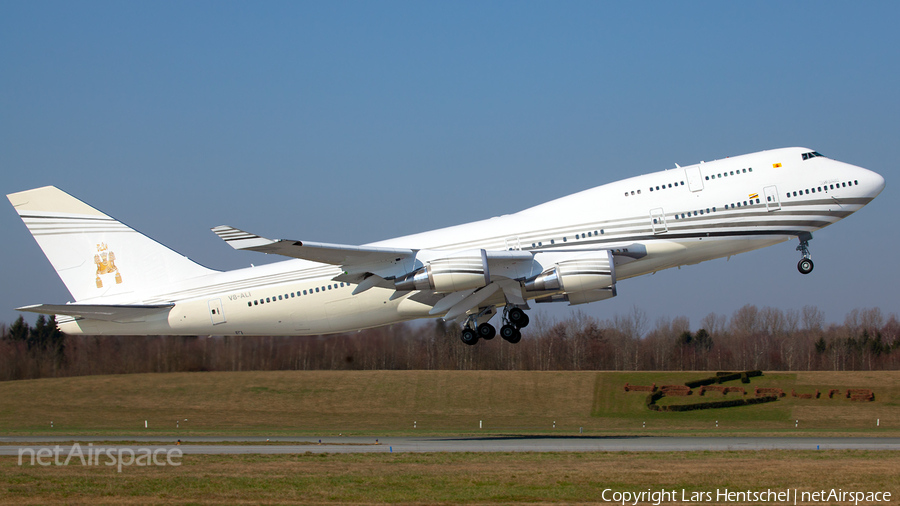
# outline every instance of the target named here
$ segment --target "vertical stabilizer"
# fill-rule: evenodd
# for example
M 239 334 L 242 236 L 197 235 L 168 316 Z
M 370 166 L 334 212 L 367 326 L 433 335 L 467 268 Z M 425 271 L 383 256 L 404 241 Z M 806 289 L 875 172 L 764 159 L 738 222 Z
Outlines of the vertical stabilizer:
M 53 186 L 48 186 L 8 195 L 10 201 L 76 301 L 81 302 L 103 298 L 126 299 L 129 293 L 145 293 L 154 287 L 203 275 L 213 272 L 97 210 Z

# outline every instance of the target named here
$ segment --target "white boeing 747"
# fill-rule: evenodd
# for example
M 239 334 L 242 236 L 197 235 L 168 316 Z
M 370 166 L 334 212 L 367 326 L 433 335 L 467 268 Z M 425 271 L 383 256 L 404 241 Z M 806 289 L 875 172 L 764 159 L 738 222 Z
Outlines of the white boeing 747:
M 211 229 L 234 248 L 291 257 L 283 262 L 223 272 L 207 269 L 54 187 L 43 187 L 7 196 L 74 298 L 74 303 L 25 306 L 20 310 L 56 315 L 60 330 L 72 334 L 159 335 L 314 335 L 349 331 L 434 316 L 462 324 L 461 341 L 471 345 L 497 334 L 490 320 L 500 312 L 500 336 L 509 342 L 519 342 L 530 303 L 563 302 L 575 305 L 615 298 L 619 281 L 669 268 L 738 254 L 798 238 L 799 271 L 805 275 L 814 270 L 808 243 L 815 231 L 849 216 L 873 200 L 884 188 L 884 178 L 869 170 L 834 160 L 806 148 L 785 148 L 670 169 L 603 185 L 509 215 L 360 246 L 268 239 L 224 225 Z

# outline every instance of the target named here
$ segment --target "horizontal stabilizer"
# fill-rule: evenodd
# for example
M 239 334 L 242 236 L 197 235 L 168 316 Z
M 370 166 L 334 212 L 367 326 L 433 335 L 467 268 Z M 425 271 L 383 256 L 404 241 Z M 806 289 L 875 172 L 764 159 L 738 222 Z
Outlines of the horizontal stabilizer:
M 167 312 L 175 304 L 147 305 L 110 305 L 76 304 L 55 305 L 51 304 L 41 304 L 18 308 L 17 311 L 24 311 L 52 315 L 66 315 L 71 317 L 115 322 L 134 321 L 142 321 L 150 316 Z
M 306 242 L 291 240 L 271 240 L 228 226 L 218 226 L 211 230 L 234 248 L 240 250 L 246 250 L 279 255 L 333 265 L 346 266 L 369 265 L 387 263 L 398 263 L 414 256 L 416 252 L 411 249 L 345 245 L 337 244 Z

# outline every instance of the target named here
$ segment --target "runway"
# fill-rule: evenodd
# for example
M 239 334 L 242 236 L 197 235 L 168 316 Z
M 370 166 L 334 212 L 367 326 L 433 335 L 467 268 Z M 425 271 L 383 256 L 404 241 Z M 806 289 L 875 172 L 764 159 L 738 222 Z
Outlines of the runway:
M 181 446 L 174 445 L 175 437 L 64 437 L 0 437 L 0 455 L 18 455 L 21 448 L 54 448 L 58 443 L 64 456 L 72 448 L 71 442 L 76 441 L 83 446 L 91 444 L 95 450 L 106 448 L 133 449 L 146 448 L 178 448 L 185 454 L 284 454 L 317 453 L 403 453 L 458 452 L 649 452 L 772 450 L 867 450 L 900 451 L 900 438 L 852 437 L 659 437 L 573 436 L 569 437 L 513 436 L 479 437 L 332 437 L 324 438 L 206 437 L 183 437 Z M 128 444 L 115 444 L 117 440 Z

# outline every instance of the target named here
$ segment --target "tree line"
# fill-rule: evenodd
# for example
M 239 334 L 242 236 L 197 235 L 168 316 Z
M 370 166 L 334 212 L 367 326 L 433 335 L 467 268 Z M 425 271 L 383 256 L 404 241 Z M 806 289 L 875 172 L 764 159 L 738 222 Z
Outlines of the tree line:
M 459 340 L 459 326 L 437 320 L 425 323 L 406 323 L 338 335 L 303 337 L 203 336 L 94 336 L 66 335 L 57 330 L 54 318 L 39 316 L 32 327 L 21 317 L 9 326 L 0 324 L 0 380 L 9 380 L 105 374 L 206 371 L 285 370 L 623 370 L 643 371 L 666 370 L 895 370 L 900 368 L 900 322 L 894 314 L 886 318 L 879 309 L 854 309 L 847 314 L 842 324 L 825 324 L 825 313 L 810 305 L 801 311 L 746 305 L 728 317 L 711 312 L 694 332 L 687 317 L 659 318 L 652 323 L 646 312 L 636 307 L 629 312 L 601 320 L 578 311 L 561 320 L 534 313 L 521 342 L 513 346 L 498 337 L 469 347 Z

